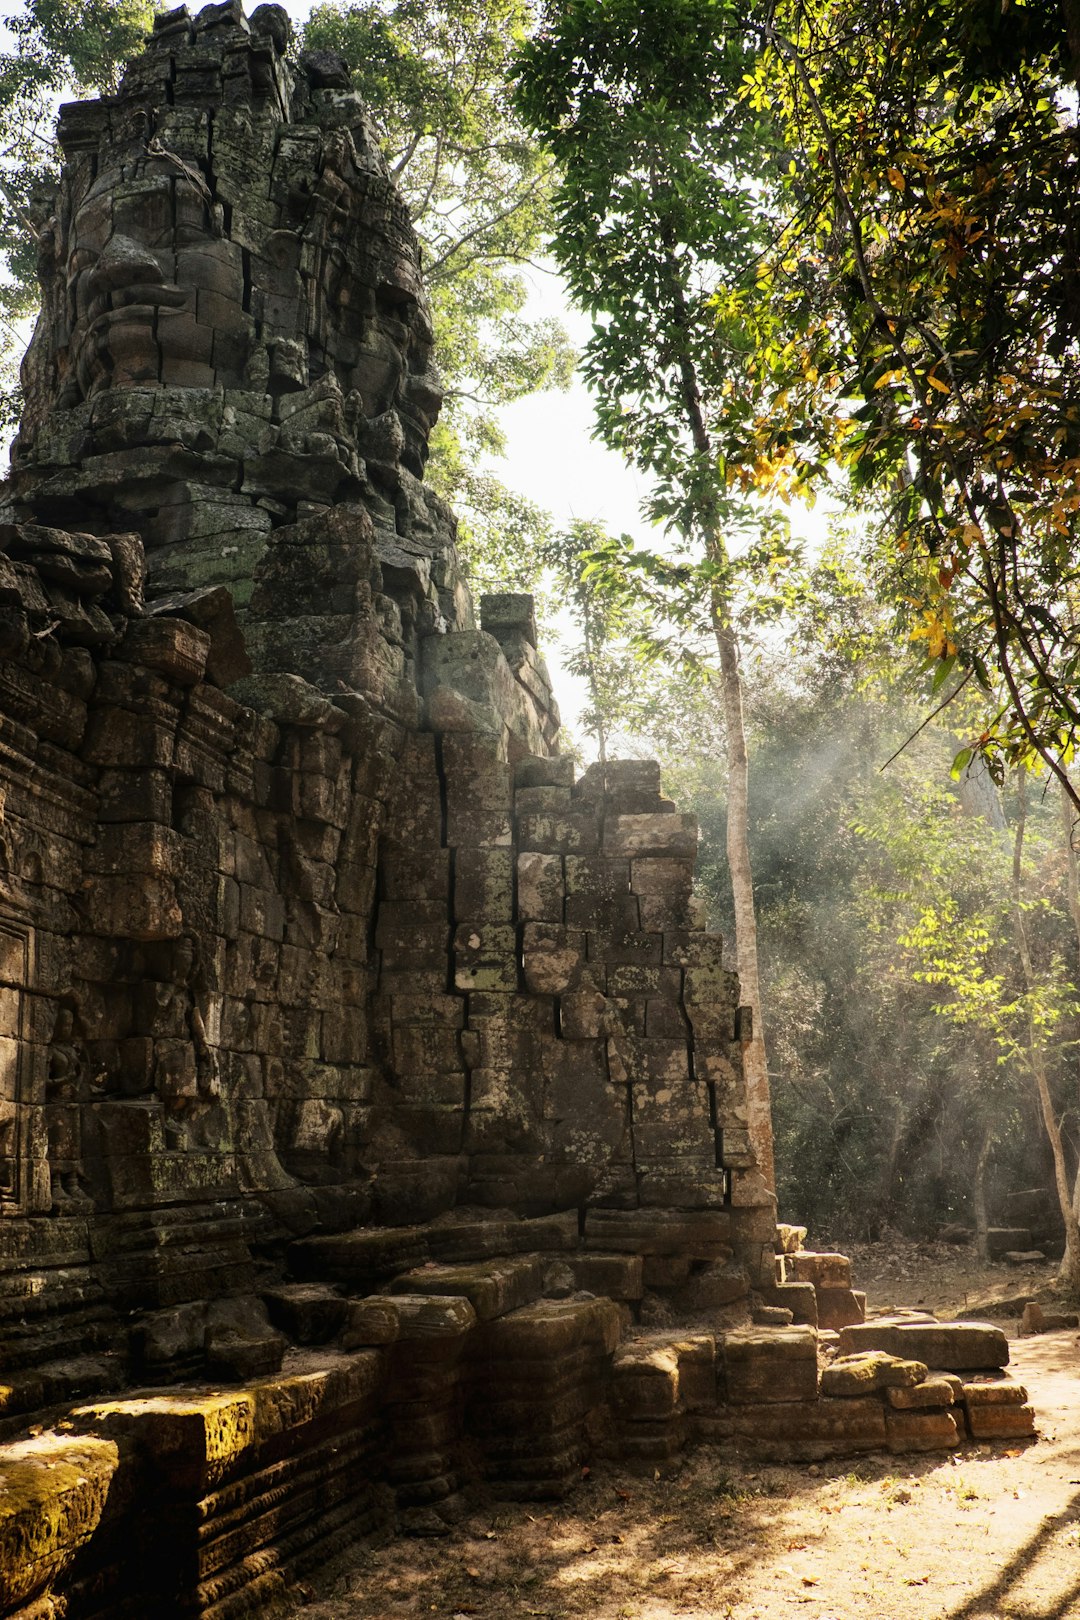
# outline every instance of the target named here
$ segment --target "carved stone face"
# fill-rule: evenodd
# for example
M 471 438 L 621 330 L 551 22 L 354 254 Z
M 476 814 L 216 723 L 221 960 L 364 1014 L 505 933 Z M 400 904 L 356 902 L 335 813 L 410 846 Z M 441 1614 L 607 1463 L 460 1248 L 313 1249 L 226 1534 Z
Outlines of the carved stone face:
M 46 234 L 43 313 L 23 367 L 27 412 L 13 452 L 17 489 L 40 509 L 42 482 L 56 491 L 55 469 L 67 458 L 80 468 L 67 512 L 59 505 L 49 515 L 71 519 L 78 499 L 112 514 L 112 481 L 123 482 L 124 526 L 142 526 L 148 550 L 201 535 L 213 511 L 183 525 L 157 522 L 163 508 L 183 504 L 171 481 L 225 490 L 221 505 L 263 505 L 273 521 L 290 521 L 298 498 L 330 504 L 364 497 L 370 440 L 393 447 L 393 462 L 378 458 L 375 465 L 421 476 L 441 396 L 414 232 L 358 97 L 312 72 L 294 88 L 281 55 L 285 22 L 211 7 L 194 21 L 173 18 L 134 65 L 114 102 L 66 107 L 59 130 L 67 161 L 56 216 Z M 137 468 L 115 468 L 103 459 L 128 449 L 141 451 Z M 199 55 L 201 79 L 189 95 L 184 74 L 191 53 Z M 133 490 L 133 471 L 148 486 L 143 501 Z M 157 75 L 170 91 L 151 93 Z
M 213 238 L 209 202 L 192 180 L 162 159 L 147 159 L 137 180 L 125 181 L 122 173 L 105 172 L 90 188 L 73 218 L 65 286 L 72 325 L 66 354 L 67 382 L 60 404 L 75 404 L 109 388 L 154 385 L 168 381 L 169 373 L 206 355 L 206 384 L 213 387 L 213 330 L 200 340 L 197 317 L 199 295 L 195 285 L 180 286 L 176 280 L 178 256 L 188 256 L 191 246 Z M 241 249 L 229 243 L 238 287 L 242 286 Z M 224 386 L 241 386 L 242 369 L 229 376 L 223 367 Z
M 59 1043 L 70 1044 L 74 1037 L 74 1017 L 70 1007 L 62 1005 L 57 1011 L 53 1034 L 53 1043 Z
M 188 935 L 182 935 L 176 940 L 172 954 L 172 976 L 175 983 L 185 985 L 189 983 L 195 964 L 195 947 L 193 939 Z

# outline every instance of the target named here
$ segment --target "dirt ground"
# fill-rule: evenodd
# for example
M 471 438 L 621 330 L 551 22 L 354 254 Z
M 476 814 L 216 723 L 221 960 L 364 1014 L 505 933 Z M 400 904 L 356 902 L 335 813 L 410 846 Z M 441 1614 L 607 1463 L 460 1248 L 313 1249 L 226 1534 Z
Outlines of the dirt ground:
M 487 1505 L 441 1540 L 402 1540 L 357 1554 L 347 1575 L 297 1611 L 297 1620 L 457 1620 L 578 1620 L 793 1620 L 1080 1620 L 1080 1333 L 1067 1331 L 1013 1341 L 1013 1372 L 1025 1382 L 1038 1414 L 1040 1436 L 1034 1443 L 972 1447 L 954 1455 L 871 1457 L 814 1466 L 746 1466 L 715 1449 L 701 1449 L 675 1469 L 645 1478 L 602 1463 L 587 1472 L 571 1498 L 556 1506 Z M 986 1306 L 1039 1290 L 1045 1299 L 1054 1268 L 978 1270 L 966 1250 L 889 1244 L 853 1248 L 856 1284 L 867 1287 L 869 1309 L 921 1305 L 942 1315 L 982 1311 L 1014 1335 L 1018 1321 Z

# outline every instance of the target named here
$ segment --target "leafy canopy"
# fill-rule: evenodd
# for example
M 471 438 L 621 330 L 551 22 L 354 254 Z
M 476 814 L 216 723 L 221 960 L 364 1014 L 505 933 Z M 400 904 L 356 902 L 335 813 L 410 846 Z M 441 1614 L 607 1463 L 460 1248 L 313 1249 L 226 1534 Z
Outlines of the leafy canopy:
M 1080 212 L 1075 70 L 1062 9 L 1034 3 L 1006 8 L 974 0 L 896 6 L 889 0 L 780 0 L 761 28 L 761 52 L 741 88 L 750 105 L 778 119 L 790 158 L 778 209 L 785 227 L 758 267 L 754 284 L 719 296 L 717 311 L 737 310 L 755 334 L 750 376 L 764 457 L 796 447 L 800 477 L 811 477 L 827 457 L 844 469 L 851 497 L 873 501 L 887 513 L 879 567 L 930 661 L 971 670 L 1001 711 L 979 738 L 999 773 L 1007 760 L 1043 761 L 1058 772 L 1075 747 L 1080 640 L 1077 514 L 1080 510 L 1080 282 L 1077 253 Z

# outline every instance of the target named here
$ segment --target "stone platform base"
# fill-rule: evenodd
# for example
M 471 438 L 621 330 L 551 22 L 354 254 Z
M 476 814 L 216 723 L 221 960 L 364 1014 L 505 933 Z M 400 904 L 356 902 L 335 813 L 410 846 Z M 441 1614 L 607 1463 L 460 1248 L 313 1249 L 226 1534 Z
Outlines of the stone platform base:
M 570 1491 L 587 1459 L 604 1456 L 651 1469 L 675 1462 L 688 1445 L 714 1444 L 747 1459 L 810 1461 L 877 1450 L 921 1452 L 1034 1434 L 1034 1415 L 1023 1389 L 1004 1373 L 1010 1355 L 1004 1334 L 990 1324 L 943 1323 L 913 1312 L 821 1333 L 809 1324 L 767 1325 L 751 1321 L 751 1295 L 670 1329 L 641 1321 L 645 1254 L 577 1248 L 567 1223 L 521 1221 L 515 1235 L 550 1247 L 470 1256 L 462 1228 L 443 1241 L 441 1261 L 413 1233 L 386 1231 L 296 1245 L 293 1259 L 302 1279 L 268 1288 L 263 1297 L 277 1327 L 306 1346 L 288 1352 L 281 1370 L 234 1387 L 179 1386 L 133 1392 L 70 1407 L 44 1432 L 0 1448 L 0 1615 L 25 1620 L 230 1620 L 281 1613 L 293 1603 L 295 1583 L 361 1538 L 392 1531 L 443 1534 L 478 1491 L 516 1499 L 554 1499 Z

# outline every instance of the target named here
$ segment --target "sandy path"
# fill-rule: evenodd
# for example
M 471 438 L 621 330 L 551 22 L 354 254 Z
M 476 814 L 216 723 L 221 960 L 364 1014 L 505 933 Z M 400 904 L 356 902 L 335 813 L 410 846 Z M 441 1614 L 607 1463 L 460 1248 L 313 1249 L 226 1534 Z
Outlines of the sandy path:
M 450 1536 L 436 1541 L 403 1540 L 358 1555 L 349 1574 L 335 1589 L 297 1611 L 306 1620 L 400 1620 L 430 1616 L 487 1620 L 568 1620 L 584 1615 L 606 1620 L 958 1620 L 1080 1620 L 1080 1340 L 1075 1330 L 1013 1343 L 1013 1371 L 1026 1382 L 1039 1416 L 1040 1440 L 1026 1446 L 1002 1445 L 922 1458 L 880 1456 L 810 1468 L 746 1467 L 716 1451 L 700 1451 L 664 1478 L 643 1478 L 603 1464 L 592 1470 L 570 1500 L 553 1510 L 493 1504 L 478 1510 Z

